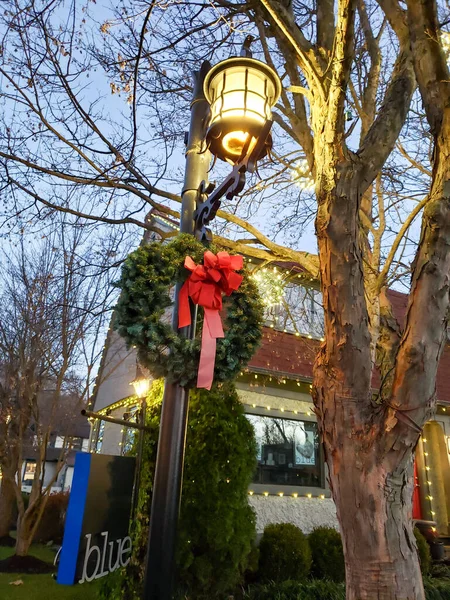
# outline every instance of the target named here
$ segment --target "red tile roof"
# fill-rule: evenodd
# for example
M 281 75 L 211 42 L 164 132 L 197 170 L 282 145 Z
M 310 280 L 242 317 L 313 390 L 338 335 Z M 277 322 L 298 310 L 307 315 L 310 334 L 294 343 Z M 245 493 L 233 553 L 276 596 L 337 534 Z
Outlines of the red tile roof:
M 259 370 L 278 373 L 283 376 L 308 380 L 312 379 L 312 370 L 315 356 L 320 344 L 318 340 L 279 331 L 265 327 L 262 344 L 249 364 L 250 370 Z M 447 345 L 443 353 L 438 370 L 437 382 L 438 402 L 450 403 L 450 347 Z M 388 293 L 396 317 L 402 326 L 405 317 L 407 301 L 407 295 L 394 291 L 389 291 Z M 379 384 L 379 373 L 374 373 L 372 384 L 376 388 Z

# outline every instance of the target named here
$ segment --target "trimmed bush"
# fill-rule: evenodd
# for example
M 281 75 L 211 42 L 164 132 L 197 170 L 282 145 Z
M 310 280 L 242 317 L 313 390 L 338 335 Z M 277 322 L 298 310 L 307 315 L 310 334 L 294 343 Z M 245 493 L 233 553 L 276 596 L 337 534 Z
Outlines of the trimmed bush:
M 429 573 L 431 565 L 431 558 L 430 549 L 428 544 L 425 538 L 418 528 L 414 527 L 414 533 L 416 541 L 421 571 L 423 575 L 427 575 Z
M 296 581 L 303 581 L 308 577 L 311 566 L 311 551 L 306 537 L 300 529 L 291 523 L 281 523 L 266 525 L 259 547 L 259 574 L 260 580 L 271 580 L 278 582 L 289 580 Z
M 253 429 L 246 417 L 233 384 L 214 385 L 211 391 L 191 390 L 181 510 L 178 532 L 177 561 L 179 580 L 177 593 L 192 598 L 215 598 L 235 589 L 248 567 L 256 536 L 254 511 L 249 505 L 247 492 L 256 464 L 256 446 Z M 136 600 L 141 598 L 148 532 L 148 515 L 150 511 L 152 486 L 155 464 L 163 384 L 156 380 L 149 395 L 146 425 L 151 432 L 146 432 L 137 517 L 132 524 L 133 553 L 129 565 L 121 572 L 122 576 L 106 582 L 101 592 L 101 597 L 110 600 Z
M 342 540 L 340 533 L 333 528 L 329 527 L 317 527 L 308 537 L 308 541 L 311 549 L 312 557 L 312 562 L 311 575 L 318 579 L 326 579 L 337 582 L 341 582 L 345 581 L 345 567 Z
M 47 542 L 51 541 L 61 544 L 64 532 L 64 525 L 69 496 L 68 492 L 53 493 L 49 496 L 42 516 L 39 523 L 34 539 L 35 542 Z

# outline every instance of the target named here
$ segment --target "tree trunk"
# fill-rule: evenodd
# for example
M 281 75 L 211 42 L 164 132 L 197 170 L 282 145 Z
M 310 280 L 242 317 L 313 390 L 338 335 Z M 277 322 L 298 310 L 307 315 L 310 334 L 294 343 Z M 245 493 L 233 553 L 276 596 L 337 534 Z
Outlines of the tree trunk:
M 385 437 L 385 406 L 372 402 L 371 384 L 372 360 L 367 308 L 365 302 L 361 250 L 358 243 L 359 182 L 350 166 L 334 173 L 335 181 L 333 186 L 332 175 L 328 170 L 328 189 L 318 193 L 319 208 L 316 222 L 319 250 L 325 321 L 325 341 L 315 361 L 313 394 L 320 431 L 329 470 L 329 479 L 343 538 L 346 573 L 346 600 L 424 600 L 424 590 L 412 527 L 412 446 L 404 453 L 393 456 L 387 451 Z
M 35 510 L 30 511 L 28 508 L 23 515 L 18 517 L 17 526 L 17 534 L 15 550 L 15 554 L 18 556 L 27 556 L 33 540 L 33 528 L 35 521 Z
M 336 453 L 332 460 L 334 468 L 331 477 L 338 517 L 343 535 L 346 570 L 347 600 L 421 600 L 425 598 L 420 568 L 412 526 L 412 473 L 404 471 L 393 474 L 387 473 L 383 465 L 377 465 L 372 450 L 367 451 L 364 447 L 355 448 L 354 441 L 350 437 L 342 453 Z M 354 467 L 355 453 L 358 458 L 358 468 Z
M 9 537 L 10 530 L 12 522 L 15 506 L 16 508 L 16 499 L 14 485 L 8 478 L 4 476 L 0 485 L 0 539 Z

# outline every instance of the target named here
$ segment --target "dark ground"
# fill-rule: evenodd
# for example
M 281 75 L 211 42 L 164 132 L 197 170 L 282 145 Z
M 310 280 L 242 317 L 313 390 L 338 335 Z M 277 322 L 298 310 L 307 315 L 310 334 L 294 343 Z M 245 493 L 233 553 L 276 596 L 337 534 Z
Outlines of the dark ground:
M 56 571 L 56 568 L 50 563 L 30 555 L 22 557 L 22 556 L 13 555 L 0 561 L 0 573 L 13 573 L 36 574 L 41 574 L 52 573 Z

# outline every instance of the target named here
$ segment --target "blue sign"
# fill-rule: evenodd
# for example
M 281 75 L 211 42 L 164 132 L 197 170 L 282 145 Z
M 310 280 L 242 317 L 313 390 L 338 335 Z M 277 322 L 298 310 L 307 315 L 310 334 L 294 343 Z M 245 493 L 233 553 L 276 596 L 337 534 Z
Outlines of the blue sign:
M 89 582 L 104 576 L 118 568 L 126 566 L 130 559 L 132 547 L 131 539 L 128 534 L 131 510 L 135 467 L 135 459 L 131 457 L 113 456 L 78 452 L 76 456 L 73 479 L 66 518 L 64 535 L 57 577 L 57 583 L 71 585 L 75 583 Z

